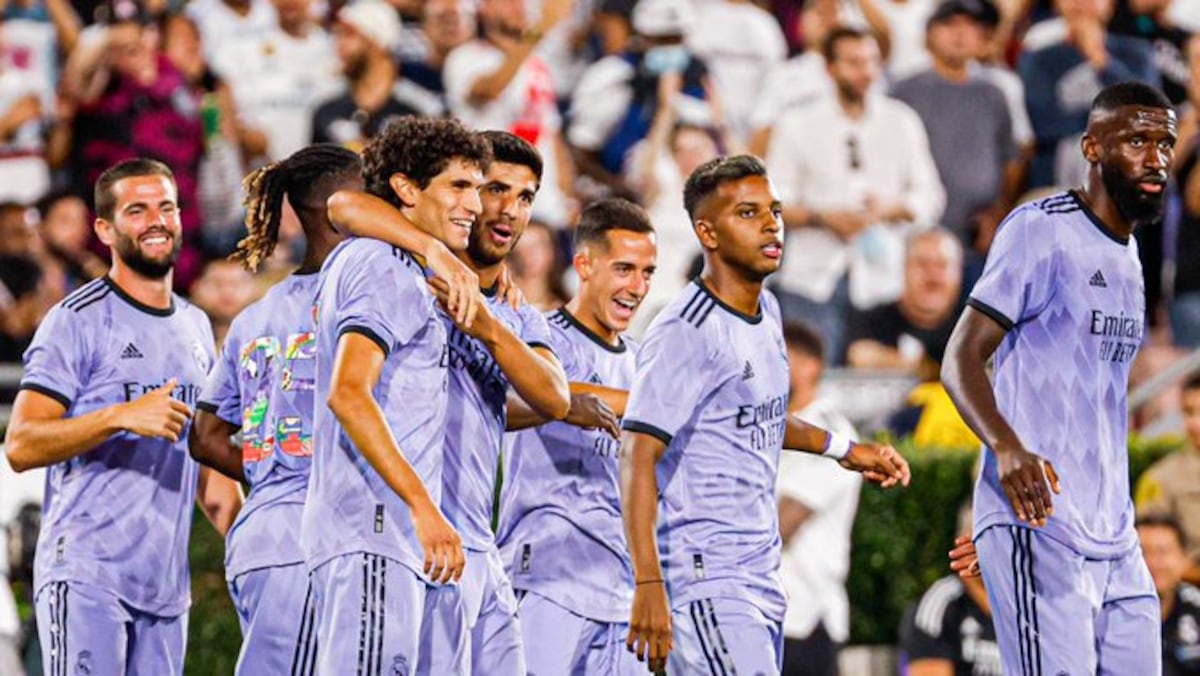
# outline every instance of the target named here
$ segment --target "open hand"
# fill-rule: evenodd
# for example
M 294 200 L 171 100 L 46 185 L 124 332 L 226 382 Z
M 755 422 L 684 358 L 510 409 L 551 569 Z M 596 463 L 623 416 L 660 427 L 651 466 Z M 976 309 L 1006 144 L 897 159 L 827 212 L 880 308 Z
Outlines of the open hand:
M 482 299 L 479 289 L 478 275 L 449 250 L 442 242 L 434 240 L 424 253 L 426 264 L 440 282 L 445 295 L 443 304 L 450 315 L 458 325 L 469 327 L 473 322 Z
M 434 583 L 444 584 L 452 580 L 457 581 L 461 578 L 465 565 L 465 556 L 460 537 L 435 505 L 429 504 L 422 508 L 413 510 L 412 517 L 417 537 L 424 550 L 424 571 Z

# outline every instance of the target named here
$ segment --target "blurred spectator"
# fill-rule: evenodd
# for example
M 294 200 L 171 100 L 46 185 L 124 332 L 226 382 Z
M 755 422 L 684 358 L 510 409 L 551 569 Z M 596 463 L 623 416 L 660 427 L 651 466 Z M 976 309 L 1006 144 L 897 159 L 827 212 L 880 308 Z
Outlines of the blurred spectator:
M 938 228 L 912 235 L 907 242 L 904 267 L 904 288 L 899 300 L 852 313 L 847 330 L 847 364 L 855 368 L 904 370 L 915 375 L 922 364 L 928 361 L 940 366 L 946 345 L 961 310 L 963 249 L 956 237 L 947 230 Z
M 1012 125 L 1013 140 L 1021 155 L 1022 169 L 1019 185 L 1024 185 L 1029 160 L 1034 150 L 1034 133 L 1025 102 L 1025 91 L 1022 81 L 1005 60 L 1005 49 L 1008 45 L 1006 37 L 1011 34 L 1011 19 L 1006 20 L 991 0 L 973 0 L 979 5 L 984 37 L 979 46 L 980 51 L 975 56 L 976 60 L 969 67 L 982 78 L 998 87 L 1004 95 Z
M 826 39 L 823 52 L 837 95 L 784 115 L 772 136 L 766 161 L 784 204 L 784 219 L 788 229 L 783 266 L 775 278 L 784 319 L 811 321 L 825 339 L 829 357 L 836 359 L 844 351 L 845 318 L 851 306 L 862 308 L 897 299 L 903 287 L 904 238 L 911 231 L 936 225 L 946 200 L 929 148 L 927 135 L 919 117 L 905 103 L 870 92 L 879 74 L 879 54 L 875 39 L 860 31 L 844 27 L 833 30 Z
M 205 62 L 214 64 L 228 45 L 241 40 L 260 38 L 276 28 L 277 18 L 271 0 L 190 0 L 186 5 L 187 14 L 199 28 L 202 38 Z
M 685 46 L 684 40 L 694 22 L 692 6 L 688 0 L 639 0 L 633 9 L 632 26 L 636 34 L 628 52 L 599 59 L 584 73 L 573 97 L 568 137 L 581 171 L 619 194 L 626 190 L 623 180 L 630 150 L 648 134 L 659 107 L 659 79 L 666 72 L 681 73 L 683 78 L 682 94 L 674 100 L 683 121 L 710 123 L 714 118 L 707 104 L 708 70 L 704 63 Z
M 393 118 L 408 115 L 417 115 L 419 111 L 397 99 L 394 89 L 399 77 L 397 66 L 390 53 L 400 34 L 400 20 L 392 7 L 381 0 L 366 0 L 344 7 L 338 12 L 333 34 L 343 73 L 347 80 L 347 92 L 318 105 L 313 115 L 312 128 L 312 143 L 329 142 L 340 144 L 359 151 L 370 138 L 382 131 Z
M 45 143 L 43 119 L 49 111 L 44 110 L 43 103 L 36 81 L 29 72 L 8 68 L 0 63 L 0 200 L 11 200 L 29 204 L 43 196 L 50 188 L 50 176 L 45 154 Z
M 606 0 L 572 0 L 569 13 L 545 34 L 538 44 L 536 53 L 546 64 L 549 69 L 559 102 L 564 105 L 568 102 L 581 75 L 595 58 L 595 51 L 590 41 L 593 19 L 597 6 Z M 530 16 L 538 16 L 544 12 L 547 0 L 526 0 Z
M 454 49 L 472 39 L 476 32 L 476 16 L 474 3 L 469 0 L 426 0 L 420 25 L 426 46 L 419 55 L 407 55 L 402 60 L 402 70 L 404 74 L 404 81 L 436 98 L 438 108 L 444 108 L 445 89 L 443 71 L 446 58 Z
M 783 627 L 784 639 L 783 676 L 836 676 L 838 650 L 849 639 L 849 604 L 845 588 L 850 562 L 850 539 L 862 480 L 860 475 L 846 471 L 827 458 L 798 452 L 785 452 L 780 457 L 776 488 L 779 504 L 779 521 L 783 548 L 780 573 L 788 601 Z M 857 433 L 849 421 L 826 401 L 816 398 L 824 364 L 822 340 L 813 330 L 801 324 L 788 324 L 783 329 L 788 352 L 790 379 L 789 414 L 837 434 L 857 439 Z
M 698 5 L 695 26 L 688 34 L 687 45 L 709 68 L 719 107 L 731 137 L 743 145 L 748 142 L 752 129 L 752 119 L 763 98 L 769 95 L 767 76 L 772 69 L 784 62 L 787 56 L 787 45 L 779 25 L 772 15 L 749 0 L 712 0 Z
M 884 50 L 886 57 L 886 69 L 890 79 L 896 81 L 910 76 L 929 66 L 929 56 L 926 46 L 926 26 L 929 18 L 937 7 L 938 0 L 879 0 L 878 11 L 883 17 L 887 38 Z M 864 16 L 870 24 L 873 14 L 869 11 L 873 3 L 863 3 Z M 872 24 L 878 39 L 880 30 Z
M 213 70 L 229 84 L 237 111 L 236 125 L 238 137 L 249 167 L 283 159 L 308 144 L 313 136 L 313 114 L 318 104 L 336 94 L 341 86 L 339 64 L 331 36 L 314 20 L 312 0 L 272 0 L 279 21 L 270 31 L 230 41 L 212 63 Z
M 68 193 L 56 193 L 47 196 L 37 204 L 40 220 L 38 231 L 46 255 L 41 265 L 46 284 L 58 298 L 63 297 L 86 282 L 108 273 L 109 264 L 91 251 L 87 245 L 91 236 L 92 228 L 86 204 L 78 196 Z
M 1160 601 L 1162 617 L 1163 676 L 1200 676 L 1200 589 L 1184 581 L 1184 576 L 1192 563 L 1187 554 L 1187 543 L 1182 528 L 1174 518 L 1165 516 L 1139 517 L 1136 526 L 1142 551 Z
M 634 336 L 641 335 L 661 308 L 670 303 L 689 281 L 688 271 L 694 258 L 702 252 L 690 219 L 680 199 L 686 178 L 701 164 L 718 156 L 720 147 L 718 133 L 712 128 L 679 122 L 675 102 L 680 95 L 683 82 L 680 73 L 666 73 L 660 78 L 658 95 L 663 104 L 659 106 L 649 134 L 633 151 L 630 169 L 629 184 L 647 210 L 654 225 L 657 248 L 657 264 L 652 283 L 629 330 Z
M 535 218 L 563 228 L 571 217 L 572 206 L 566 201 L 573 195 L 574 166 L 562 136 L 562 120 L 558 109 L 555 86 L 549 67 L 535 52 L 544 35 L 571 13 L 574 0 L 544 0 L 539 20 L 534 25 L 527 19 L 525 0 L 483 0 L 479 7 L 481 37 L 459 46 L 447 58 L 443 73 L 450 112 L 468 126 L 478 129 L 496 129 L 510 132 L 534 145 L 543 156 L 545 167 L 534 211 Z
M 983 577 L 978 576 L 962 578 L 951 575 L 937 580 L 905 614 L 900 626 L 902 673 L 908 676 L 1002 676 L 1001 660 Z M 968 508 L 960 517 L 959 533 L 969 535 L 971 531 L 971 516 Z
M 1162 79 L 1162 90 L 1174 104 L 1184 103 L 1188 98 L 1189 70 L 1186 52 L 1186 45 L 1191 33 L 1176 26 L 1168 12 L 1174 0 L 1117 0 L 1114 14 L 1107 27 L 1112 34 L 1139 38 L 1151 42 L 1155 65 Z
M 183 229 L 183 248 L 176 264 L 174 280 L 177 289 L 186 289 L 198 273 L 202 262 L 200 243 L 202 219 L 197 200 L 198 171 L 204 148 L 203 129 L 200 116 L 201 97 L 159 49 L 159 40 L 149 14 L 134 0 L 111 0 L 107 25 L 98 29 L 98 39 L 80 44 L 67 68 L 68 95 L 80 102 L 74 125 L 74 184 L 76 192 L 90 201 L 92 186 L 103 170 L 123 160 L 146 156 L 166 163 L 174 172 Z
M 1037 139 L 1037 148 L 1030 170 L 1030 187 L 1079 185 L 1083 180 L 1087 166 L 1078 146 L 1092 101 L 1103 87 L 1123 81 L 1140 80 L 1157 86 L 1160 81 L 1150 44 L 1140 39 L 1108 34 L 1106 25 L 1113 12 L 1113 0 L 1055 0 L 1055 8 L 1060 17 L 1035 24 L 1026 35 L 1018 69 L 1025 86 L 1027 105 Z
M 0 204 L 0 362 L 19 362 L 22 354 L 46 309 L 40 293 L 41 273 L 35 254 L 36 240 L 32 210 L 18 203 L 9 202 Z
M 630 47 L 629 43 L 633 35 L 632 16 L 637 0 L 599 0 L 592 17 L 592 31 L 597 44 L 599 57 L 618 55 L 627 51 Z
M 211 321 L 216 344 L 218 349 L 222 344 L 232 321 L 239 312 L 256 300 L 258 288 L 252 275 L 239 263 L 225 259 L 218 259 L 208 263 L 190 290 L 190 298 L 195 305 L 207 313 Z
M 11 676 L 42 673 L 39 647 L 32 617 L 24 621 L 18 615 L 17 606 L 31 607 L 33 600 L 33 562 L 35 545 L 40 524 L 41 505 L 46 481 L 46 471 L 42 469 L 17 474 L 11 469 L 0 443 L 0 674 Z M 18 604 L 13 604 L 15 595 Z
M 39 96 L 44 112 L 48 114 L 53 109 L 58 78 L 60 57 L 68 55 L 75 47 L 80 34 L 80 18 L 68 0 L 6 0 L 0 7 L 0 72 L 18 71 L 25 74 L 25 80 L 32 83 Z
M 1183 385 L 1181 397 L 1181 409 L 1186 439 L 1184 448 L 1158 461 L 1142 474 L 1137 484 L 1134 495 L 1138 516 L 1167 515 L 1178 521 L 1191 548 L 1188 554 L 1195 562 L 1200 562 L 1200 491 L 1196 490 L 1200 483 L 1200 372 L 1188 378 Z M 1195 582 L 1200 582 L 1200 565 L 1195 565 L 1188 577 Z
M 799 14 L 805 46 L 803 51 L 771 69 L 763 86 L 762 95 L 757 101 L 749 121 L 752 134 L 748 146 L 752 153 L 765 155 L 769 142 L 771 129 L 785 112 L 797 109 L 820 98 L 833 95 L 833 84 L 829 76 L 820 48 L 829 32 L 842 24 L 839 0 L 807 0 Z
M 911 106 L 925 123 L 933 158 L 946 191 L 946 205 L 941 222 L 982 258 L 986 253 L 996 228 L 1010 209 L 1019 192 L 1023 171 L 1018 150 L 1013 141 L 1012 124 L 1002 91 L 969 68 L 984 43 L 983 9 L 977 0 L 945 0 L 928 20 L 927 41 L 932 60 L 930 68 L 897 83 L 891 94 Z
M 509 260 L 511 273 L 514 281 L 523 293 L 526 301 L 539 310 L 548 311 L 561 307 L 569 298 L 564 282 L 566 264 L 556 243 L 556 233 L 549 225 L 537 220 L 530 222 L 511 253 Z
M 1176 218 L 1168 232 L 1175 232 L 1175 267 L 1173 294 L 1169 308 L 1174 345 L 1187 348 L 1200 347 L 1200 171 L 1196 170 L 1200 162 L 1200 88 L 1200 34 L 1189 39 L 1188 47 L 1190 76 L 1188 102 L 1182 107 L 1176 153 L 1175 184 L 1182 193 Z

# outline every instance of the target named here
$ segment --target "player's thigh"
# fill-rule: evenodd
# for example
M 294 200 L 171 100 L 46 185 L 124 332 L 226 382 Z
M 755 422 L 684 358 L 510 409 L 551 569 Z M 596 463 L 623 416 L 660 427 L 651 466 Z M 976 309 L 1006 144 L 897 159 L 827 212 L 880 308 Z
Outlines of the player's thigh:
M 772 676 L 780 673 L 782 642 L 780 623 L 769 620 L 755 605 L 743 601 L 718 598 L 695 601 L 673 610 L 673 648 L 669 658 L 668 671 L 672 673 L 709 674 L 716 676 L 732 673 Z
M 64 673 L 125 674 L 132 619 L 117 599 L 108 595 L 86 593 L 84 587 L 78 583 L 57 582 L 44 585 L 35 596 L 35 612 L 44 668 L 46 674 Z
M 473 673 L 524 676 L 526 669 L 521 626 L 517 616 L 517 603 L 511 584 L 503 570 L 498 554 L 494 552 L 485 559 L 486 569 L 486 579 L 480 612 L 471 631 L 471 660 Z
M 1135 673 L 1157 674 L 1161 672 L 1161 610 L 1154 584 L 1139 548 L 1135 548 L 1130 554 L 1111 564 L 1104 602 L 1097 622 L 1098 674 L 1113 676 Z
M 586 661 L 587 648 L 592 639 L 590 624 L 587 619 L 572 612 L 537 593 L 522 591 L 518 615 L 522 631 L 526 669 L 529 676 L 552 676 L 579 673 Z
M 236 670 L 237 674 L 291 673 L 294 665 L 307 664 L 315 639 L 315 607 L 307 573 L 302 563 L 293 565 L 263 568 L 247 572 L 237 577 L 230 587 L 237 592 L 236 600 L 239 616 L 243 617 L 243 642 Z
M 988 528 L 975 540 L 992 613 L 1004 674 L 1094 673 L 1096 668 L 1095 626 L 1092 620 L 1099 612 L 1103 585 L 1104 569 L 1049 537 L 1031 528 L 1001 525 Z
M 356 553 L 333 558 L 314 570 L 312 580 L 319 599 L 316 624 L 317 648 L 316 673 L 331 676 L 355 672 L 412 674 L 418 662 L 421 626 L 426 592 L 425 584 L 415 573 L 395 560 L 372 554 Z
M 420 654 L 416 674 L 470 674 L 472 649 L 469 626 L 467 620 L 466 601 L 459 585 L 426 586 L 420 637 Z
M 188 620 L 188 612 L 169 617 L 164 617 L 134 612 L 133 617 L 132 633 L 128 651 L 126 675 L 131 676 L 164 676 L 183 673 L 187 634 Z
M 614 676 L 643 676 L 648 673 L 646 664 L 638 660 L 635 652 L 628 649 L 627 642 L 629 628 L 627 623 L 593 623 L 592 642 L 587 648 L 585 667 L 581 673 L 589 675 L 596 674 L 610 674 Z

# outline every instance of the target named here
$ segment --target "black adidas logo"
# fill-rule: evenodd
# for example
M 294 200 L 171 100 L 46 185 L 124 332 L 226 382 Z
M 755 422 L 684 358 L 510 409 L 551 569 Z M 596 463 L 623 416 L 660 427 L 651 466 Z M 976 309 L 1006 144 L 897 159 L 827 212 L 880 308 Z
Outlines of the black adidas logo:
M 742 380 L 747 380 L 753 378 L 755 375 L 752 365 L 749 361 L 746 361 L 744 369 L 742 375 Z
M 1107 288 L 1107 284 L 1102 272 L 1098 269 L 1089 280 L 1089 285 L 1094 287 Z
M 121 359 L 139 359 L 143 358 L 143 355 L 133 343 L 128 343 L 122 352 L 120 356 Z

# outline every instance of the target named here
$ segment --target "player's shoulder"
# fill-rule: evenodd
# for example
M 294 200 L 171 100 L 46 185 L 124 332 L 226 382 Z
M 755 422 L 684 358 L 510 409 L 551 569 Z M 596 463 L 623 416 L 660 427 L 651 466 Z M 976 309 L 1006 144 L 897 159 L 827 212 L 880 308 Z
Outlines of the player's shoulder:
M 916 627 L 926 634 L 936 636 L 941 634 L 946 616 L 957 601 L 963 597 L 965 590 L 963 583 L 957 576 L 951 575 L 939 579 L 930 586 L 917 603 L 913 621 Z
M 50 313 L 62 313 L 72 317 L 84 314 L 94 314 L 104 307 L 104 302 L 112 296 L 113 287 L 106 277 L 100 277 L 81 286 L 66 296 L 51 309 Z
M 370 275 L 381 270 L 393 269 L 401 270 L 423 279 L 424 275 L 423 267 L 413 254 L 384 241 L 365 237 L 354 237 L 342 242 L 331 256 L 338 255 L 332 267 L 340 267 L 345 273 Z
M 1064 230 L 1064 225 L 1068 225 L 1082 214 L 1083 206 L 1075 194 L 1069 191 L 1063 191 L 1028 201 L 1014 208 L 1001 223 L 998 230 L 998 236 L 1035 236 L 1044 240 L 1049 240 L 1059 238 Z

